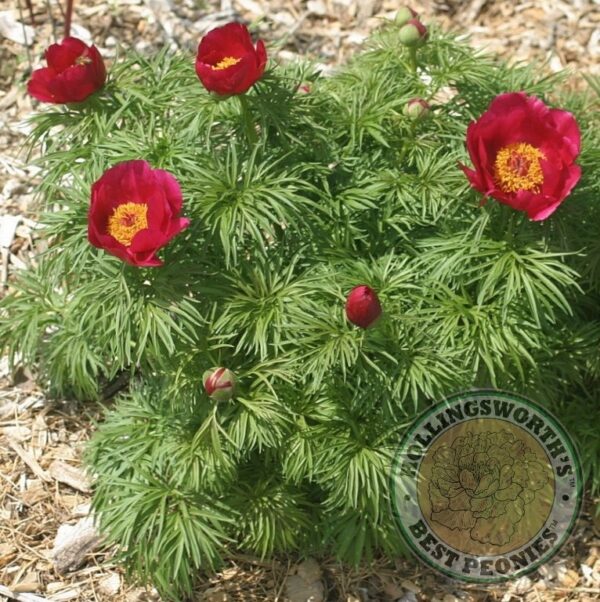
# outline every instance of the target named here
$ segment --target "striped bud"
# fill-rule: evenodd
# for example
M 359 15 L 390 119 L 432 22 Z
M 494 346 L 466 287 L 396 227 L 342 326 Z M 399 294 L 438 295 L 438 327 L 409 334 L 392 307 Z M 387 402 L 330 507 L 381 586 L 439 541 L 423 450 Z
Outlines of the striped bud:
M 430 105 L 423 99 L 419 98 L 415 98 L 409 101 L 408 101 L 404 108 L 404 114 L 411 119 L 416 121 L 417 120 L 425 118 L 429 114 L 430 110 Z
M 234 397 L 236 386 L 236 379 L 234 373 L 226 368 L 220 367 L 216 367 L 204 372 L 202 379 L 204 388 L 209 397 L 215 401 L 220 402 L 228 401 Z

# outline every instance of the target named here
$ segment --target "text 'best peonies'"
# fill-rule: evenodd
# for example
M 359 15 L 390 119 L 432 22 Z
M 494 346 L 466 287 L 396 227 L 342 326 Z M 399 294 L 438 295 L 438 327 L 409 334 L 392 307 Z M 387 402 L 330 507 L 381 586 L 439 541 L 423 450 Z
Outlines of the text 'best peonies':
M 195 67 L 197 75 L 206 89 L 219 95 L 224 96 L 243 94 L 263 76 L 267 60 L 267 55 L 264 43 L 260 39 L 254 47 L 249 31 L 245 25 L 238 23 L 230 23 L 224 26 L 214 29 L 204 36 L 199 44 Z
M 574 162 L 580 151 L 580 131 L 572 113 L 558 109 L 550 109 L 538 98 L 519 92 L 502 94 L 495 98 L 486 112 L 476 121 L 470 124 L 467 131 L 467 147 L 474 169 L 461 166 L 473 188 L 519 211 L 525 211 L 532 220 L 543 220 L 550 216 L 570 193 L 580 179 L 581 169 Z
M 142 267 L 162 266 L 162 261 L 156 257 L 157 251 L 164 246 L 175 236 L 189 225 L 189 219 L 179 216 L 182 206 L 182 194 L 177 180 L 168 172 L 158 169 L 152 169 L 148 163 L 142 160 L 134 160 L 118 164 L 107 170 L 92 186 L 91 201 L 88 218 L 88 237 L 91 244 L 105 250 L 132 265 Z
M 81 102 L 98 90 L 103 87 L 106 80 L 106 69 L 100 53 L 95 46 L 88 46 L 82 41 L 74 37 L 68 37 L 58 44 L 52 44 L 45 52 L 47 67 L 35 70 L 28 83 L 28 93 L 40 101 L 58 104 Z

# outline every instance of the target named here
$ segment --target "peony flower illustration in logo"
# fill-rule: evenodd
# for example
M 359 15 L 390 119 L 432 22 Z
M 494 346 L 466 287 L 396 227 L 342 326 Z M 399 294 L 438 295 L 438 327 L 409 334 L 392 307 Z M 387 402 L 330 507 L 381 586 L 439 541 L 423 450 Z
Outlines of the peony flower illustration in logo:
M 468 531 L 471 539 L 486 544 L 501 546 L 509 542 L 524 514 L 525 506 L 533 501 L 537 492 L 548 482 L 548 476 L 545 463 L 511 432 L 503 431 L 487 431 L 477 434 L 469 433 L 456 439 L 451 446 L 443 445 L 435 452 L 429 494 L 432 510 L 430 519 L 452 530 Z

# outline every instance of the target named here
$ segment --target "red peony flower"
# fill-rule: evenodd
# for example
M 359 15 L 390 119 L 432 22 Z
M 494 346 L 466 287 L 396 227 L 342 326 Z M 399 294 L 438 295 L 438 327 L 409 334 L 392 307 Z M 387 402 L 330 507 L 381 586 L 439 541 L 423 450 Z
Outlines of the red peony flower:
M 205 88 L 210 91 L 223 96 L 244 94 L 263 75 L 267 60 L 266 50 L 263 42 L 259 40 L 255 48 L 246 25 L 238 23 L 230 23 L 212 30 L 203 37 L 199 45 L 195 66 L 197 74 Z
M 514 209 L 527 212 L 530 219 L 537 221 L 547 219 L 570 193 L 580 178 L 581 170 L 574 162 L 580 151 L 580 131 L 572 114 L 563 110 L 549 108 L 538 98 L 519 92 L 499 95 L 493 100 L 488 109 L 479 119 L 469 125 L 467 133 L 467 147 L 474 169 L 460 165 L 473 187 L 482 193 L 510 206 Z
M 90 207 L 88 217 L 88 238 L 91 244 L 112 254 L 132 265 L 143 267 L 161 266 L 162 262 L 154 254 L 189 224 L 189 219 L 178 217 L 182 207 L 182 194 L 177 180 L 168 172 L 151 168 L 149 164 L 141 160 L 120 163 L 107 170 L 92 186 Z
M 345 309 L 346 309 L 346 315 L 349 321 L 358 326 L 366 329 L 375 323 L 380 317 L 382 313 L 381 304 L 375 291 L 368 286 L 364 285 L 359 285 L 352 289 L 347 298 Z
M 45 57 L 48 66 L 34 71 L 28 83 L 28 93 L 40 101 L 58 104 L 80 102 L 104 86 L 106 78 L 106 70 L 101 55 L 95 46 L 88 46 L 82 41 L 74 37 L 67 37 L 59 44 L 53 44 L 45 51 Z

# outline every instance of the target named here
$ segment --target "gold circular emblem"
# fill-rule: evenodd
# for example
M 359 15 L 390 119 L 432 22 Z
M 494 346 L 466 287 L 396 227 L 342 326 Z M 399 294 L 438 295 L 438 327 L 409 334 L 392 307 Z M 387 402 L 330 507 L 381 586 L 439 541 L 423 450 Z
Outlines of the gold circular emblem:
M 480 582 L 506 580 L 533 570 L 555 553 L 573 528 L 581 504 L 582 476 L 574 445 L 560 424 L 542 407 L 516 395 L 487 390 L 466 393 L 454 396 L 435 406 L 419 418 L 403 439 L 397 455 L 392 476 L 392 503 L 397 522 L 411 548 L 426 562 L 448 574 L 461 579 Z

